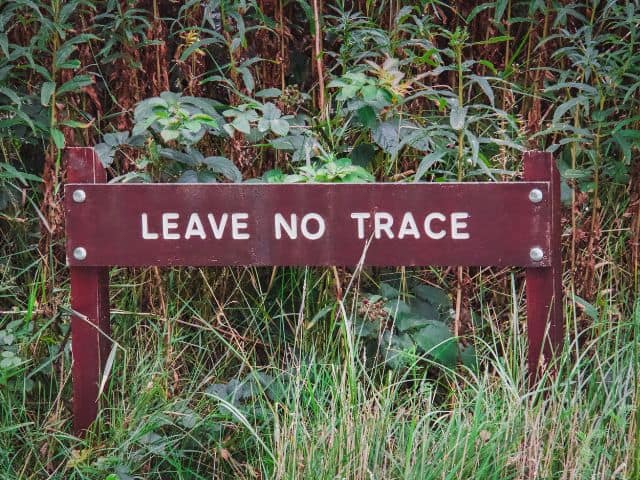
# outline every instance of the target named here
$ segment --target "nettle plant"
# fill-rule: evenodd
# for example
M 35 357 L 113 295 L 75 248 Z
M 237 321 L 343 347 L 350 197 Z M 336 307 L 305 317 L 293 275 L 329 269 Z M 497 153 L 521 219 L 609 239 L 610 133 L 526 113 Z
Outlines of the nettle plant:
M 279 169 L 269 170 L 262 176 L 260 180 L 267 183 L 360 183 L 373 182 L 375 179 L 373 175 L 361 166 L 357 165 L 353 165 L 351 159 L 345 157 L 337 158 L 332 154 L 322 154 L 318 160 L 296 168 L 296 173 L 292 174 L 286 174 Z
M 271 102 L 261 103 L 254 100 L 228 109 L 214 100 L 200 97 L 184 96 L 178 93 L 164 92 L 159 96 L 147 99 L 139 103 L 134 110 L 134 126 L 131 132 L 117 132 L 104 135 L 103 142 L 94 146 L 104 166 L 111 165 L 119 148 L 127 146 L 145 150 L 146 154 L 138 162 L 139 172 L 118 178 L 123 181 L 158 179 L 162 181 L 173 181 L 193 183 L 210 183 L 224 179 L 236 182 L 242 181 L 242 175 L 232 161 L 223 156 L 204 156 L 197 146 L 207 135 L 227 140 L 236 132 L 243 134 L 253 143 L 264 142 L 266 138 L 279 138 L 287 136 L 294 121 L 294 117 L 285 115 Z
M 344 156 L 338 157 L 320 143 L 318 136 L 307 126 L 305 117 L 282 114 L 281 110 L 271 101 L 263 103 L 252 99 L 243 104 L 227 108 L 211 99 L 187 96 L 165 91 L 160 96 L 144 100 L 137 105 L 134 112 L 134 127 L 131 132 L 117 132 L 105 134 L 102 142 L 94 146 L 104 166 L 112 165 L 117 150 L 125 146 L 147 150 L 138 162 L 139 172 L 118 177 L 118 181 L 150 181 L 154 179 L 187 183 L 209 183 L 224 179 L 236 182 L 242 181 L 242 175 L 236 166 L 228 159 L 222 156 L 204 156 L 198 148 L 198 143 L 207 135 L 227 139 L 237 133 L 242 134 L 249 143 L 257 147 L 271 148 L 289 153 L 294 164 L 298 164 L 294 174 L 287 174 L 278 169 L 267 171 L 261 178 L 250 180 L 272 183 L 331 182 L 374 182 L 374 176 L 361 166 L 353 164 L 351 159 Z M 279 92 L 267 92 L 265 96 L 276 96 Z
M 361 339 L 364 356 L 371 365 L 383 365 L 394 370 L 407 369 L 415 365 L 431 366 L 435 365 L 447 369 L 454 369 L 459 362 L 472 369 L 476 367 L 476 355 L 473 346 L 464 346 L 452 335 L 449 325 L 453 315 L 452 305 L 449 297 L 442 289 L 422 284 L 411 285 L 407 294 L 387 283 L 381 283 L 379 292 L 366 295 L 362 300 L 358 310 L 358 317 L 354 324 L 355 334 Z

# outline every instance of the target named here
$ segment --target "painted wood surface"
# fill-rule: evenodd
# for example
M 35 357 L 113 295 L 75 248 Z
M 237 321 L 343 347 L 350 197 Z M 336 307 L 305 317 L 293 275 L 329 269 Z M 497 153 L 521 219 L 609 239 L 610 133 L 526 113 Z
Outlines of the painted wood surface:
M 74 431 L 80 434 L 90 425 L 97 416 L 99 405 L 98 396 L 100 379 L 110 349 L 109 288 L 108 268 L 92 266 L 74 266 L 70 269 L 71 291 L 71 307 L 74 313 L 71 319 L 73 364 L 72 368 L 73 394 Z M 87 184 L 106 182 L 106 173 L 92 148 L 70 148 L 65 150 L 65 160 L 67 167 L 67 180 L 74 182 L 87 182 Z
M 551 205 L 548 181 L 536 182 L 417 184 L 307 184 L 301 185 L 247 184 L 167 184 L 67 185 L 65 190 L 67 219 L 68 257 L 71 265 L 192 266 L 260 265 L 356 265 L 362 257 L 365 265 L 446 265 L 549 266 Z M 532 189 L 539 189 L 543 198 L 538 204 L 528 198 Z M 87 197 L 81 204 L 73 201 L 73 192 L 82 189 Z M 540 261 L 531 260 L 530 250 L 540 247 L 544 254 Z M 86 258 L 79 260 L 73 256 L 76 248 L 86 249 Z

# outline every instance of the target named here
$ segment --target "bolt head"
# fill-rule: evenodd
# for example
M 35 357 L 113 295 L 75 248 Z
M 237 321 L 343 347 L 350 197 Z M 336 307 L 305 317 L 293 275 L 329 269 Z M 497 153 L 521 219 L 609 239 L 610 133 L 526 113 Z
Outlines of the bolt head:
M 73 250 L 73 255 L 76 260 L 81 260 L 79 261 L 85 260 L 87 256 L 87 252 L 85 248 L 81 247 L 78 247 Z
M 86 193 L 83 189 L 78 189 L 73 192 L 72 197 L 74 202 L 79 203 L 83 203 L 86 199 Z
M 537 203 L 541 202 L 543 198 L 543 194 L 541 190 L 536 188 L 537 189 L 532 189 L 529 193 L 529 198 L 532 203 Z
M 530 259 L 537 262 L 542 260 L 544 256 L 544 252 L 543 251 L 540 247 L 535 247 L 530 249 Z

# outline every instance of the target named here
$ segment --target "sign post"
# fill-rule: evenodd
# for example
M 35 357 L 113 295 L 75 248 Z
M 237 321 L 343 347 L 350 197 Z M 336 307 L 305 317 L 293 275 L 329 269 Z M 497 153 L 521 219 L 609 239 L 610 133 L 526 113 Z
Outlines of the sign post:
M 108 355 L 110 346 L 108 340 L 110 332 L 109 305 L 109 274 L 107 266 L 81 266 L 70 268 L 71 296 L 71 306 L 73 313 L 71 320 L 73 365 L 72 369 L 74 430 L 79 433 L 87 428 L 96 417 L 98 410 L 98 392 L 100 377 Z M 92 148 L 70 148 L 65 151 L 67 166 L 67 181 L 91 185 L 106 182 L 106 172 Z M 80 193 L 71 194 L 74 204 L 82 205 L 86 198 Z
M 524 179 L 530 181 L 547 181 L 550 186 L 549 231 L 551 262 L 549 266 L 538 268 L 526 268 L 527 319 L 529 344 L 528 360 L 530 373 L 533 379 L 544 363 L 552 358 L 560 349 L 563 343 L 564 327 L 562 297 L 561 223 L 560 212 L 561 207 L 560 174 L 553 161 L 552 154 L 543 152 L 525 152 L 524 157 Z
M 108 352 L 108 266 L 175 266 L 346 265 L 397 266 L 457 265 L 474 266 L 517 266 L 526 268 L 530 373 L 536 376 L 542 358 L 549 359 L 562 343 L 562 308 L 559 203 L 559 178 L 550 154 L 531 152 L 525 155 L 525 178 L 524 182 L 327 184 L 105 184 L 105 174 L 91 148 L 67 149 L 69 176 L 65 191 L 67 250 L 72 279 L 72 343 L 74 359 L 74 427 L 80 434 L 96 416 L 99 378 Z

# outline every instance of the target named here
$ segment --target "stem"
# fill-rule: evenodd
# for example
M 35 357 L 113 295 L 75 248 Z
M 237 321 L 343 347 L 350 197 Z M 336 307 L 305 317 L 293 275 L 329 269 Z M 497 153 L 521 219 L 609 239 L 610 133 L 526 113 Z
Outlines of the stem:
M 571 252 L 570 258 L 572 275 L 575 273 L 576 255 L 576 237 L 577 221 L 575 208 L 576 206 L 576 191 L 575 186 L 572 190 L 572 215 L 571 219 L 572 227 Z M 576 142 L 572 142 L 571 149 L 571 168 L 575 171 L 577 160 L 577 147 Z M 574 127 L 579 128 L 580 123 L 579 118 L 579 105 L 577 105 L 574 115 Z
M 286 85 L 285 82 L 285 70 L 284 66 L 285 52 L 285 38 L 284 13 L 283 8 L 284 10 L 283 0 L 278 1 L 279 11 L 280 37 L 280 73 L 281 91 L 284 93 Z
M 460 44 L 456 44 L 457 81 L 458 85 L 458 104 L 459 108 L 463 107 L 464 100 L 463 93 L 463 82 L 462 59 L 462 48 Z M 457 175 L 457 180 L 461 181 L 463 177 L 463 157 L 464 153 L 463 144 L 464 138 L 462 129 L 458 131 L 458 151 L 457 164 L 458 168 Z
M 595 239 L 595 233 L 599 218 L 599 179 L 600 159 L 601 155 L 600 150 L 602 124 L 600 122 L 595 134 L 594 145 L 594 186 L 592 210 L 589 244 L 587 251 L 589 255 L 593 256 L 593 251 Z M 591 280 L 595 273 L 588 269 L 586 273 L 585 285 L 589 294 L 591 290 L 590 286 Z M 604 107 L 604 96 L 602 92 L 600 92 L 600 103 L 599 107 L 602 111 Z
M 322 53 L 322 33 L 320 23 L 320 15 L 319 0 L 313 0 L 314 22 L 314 53 L 318 78 L 318 107 L 320 111 L 320 119 L 324 121 L 325 115 L 325 95 L 324 68 Z
M 464 270 L 462 266 L 458 266 L 456 278 L 456 302 L 455 315 L 453 327 L 453 336 L 458 338 L 460 330 L 460 323 L 462 304 L 462 290 Z M 463 88 L 464 84 L 462 62 L 462 39 L 457 40 L 455 47 L 457 69 L 458 99 L 458 106 L 462 109 L 464 102 L 464 93 Z M 462 181 L 464 174 L 464 135 L 461 128 L 458 133 L 457 178 L 458 182 Z

